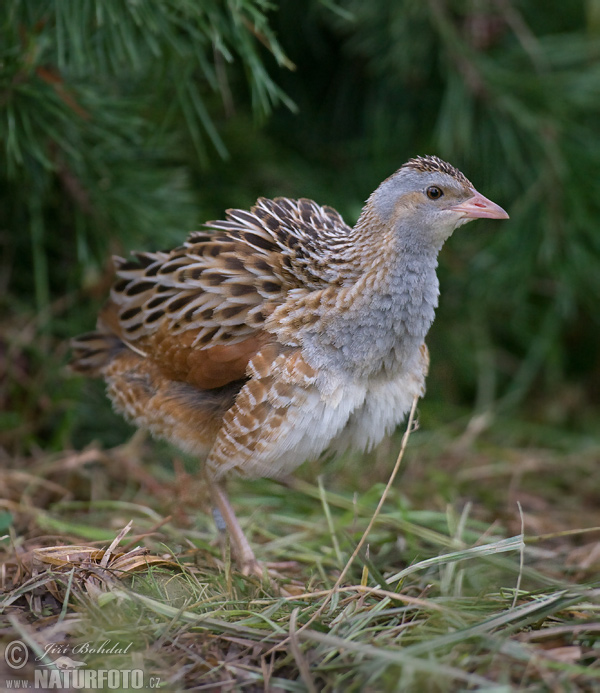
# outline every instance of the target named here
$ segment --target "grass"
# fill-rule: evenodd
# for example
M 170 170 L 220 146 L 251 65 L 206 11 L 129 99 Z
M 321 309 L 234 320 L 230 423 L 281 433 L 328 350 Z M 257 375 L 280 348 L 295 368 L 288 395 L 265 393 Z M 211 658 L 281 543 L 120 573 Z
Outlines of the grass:
M 164 690 L 283 691 L 600 691 L 600 592 L 597 575 L 600 562 L 597 449 L 587 444 L 574 453 L 542 447 L 500 447 L 486 433 L 466 443 L 440 427 L 434 439 L 426 429 L 413 433 L 397 478 L 385 490 L 394 454 L 389 446 L 368 459 L 350 458 L 323 467 L 328 478 L 318 476 L 309 464 L 290 482 L 233 482 L 230 494 L 259 558 L 279 571 L 277 580 L 250 578 L 238 573 L 203 506 L 209 507 L 199 480 L 176 461 L 174 475 L 157 461 L 156 447 L 138 436 L 122 446 L 8 458 L 0 482 L 6 492 L 0 501 L 1 633 L 5 645 L 19 638 L 32 654 L 17 677 L 30 680 L 44 663 L 52 667 L 60 647 L 89 670 L 138 669 Z M 16 678 L 13 671 L 5 667 L 0 676 Z M 498 437 L 503 424 L 492 427 Z

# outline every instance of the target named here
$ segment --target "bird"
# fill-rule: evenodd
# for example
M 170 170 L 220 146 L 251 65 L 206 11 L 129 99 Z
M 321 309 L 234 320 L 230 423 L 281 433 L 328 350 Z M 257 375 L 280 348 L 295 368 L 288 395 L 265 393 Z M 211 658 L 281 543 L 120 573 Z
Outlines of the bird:
M 505 209 L 480 194 L 461 171 L 436 156 L 416 156 L 383 181 L 368 198 L 354 227 L 347 225 L 337 210 L 304 198 L 259 198 L 251 210 L 228 209 L 223 220 L 207 222 L 173 250 L 134 253 L 132 259 L 115 258 L 116 280 L 98 318 L 96 330 L 73 339 L 72 369 L 82 374 L 104 378 L 113 407 L 130 422 L 203 461 L 203 471 L 213 503 L 228 529 L 233 554 L 243 572 L 260 574 L 261 566 L 237 519 L 226 492 L 226 478 L 235 475 L 246 478 L 284 478 L 305 461 L 349 449 L 371 450 L 407 416 L 415 397 L 423 397 L 430 358 L 425 341 L 438 305 L 439 284 L 436 272 L 440 248 L 458 227 L 477 218 L 508 219 Z

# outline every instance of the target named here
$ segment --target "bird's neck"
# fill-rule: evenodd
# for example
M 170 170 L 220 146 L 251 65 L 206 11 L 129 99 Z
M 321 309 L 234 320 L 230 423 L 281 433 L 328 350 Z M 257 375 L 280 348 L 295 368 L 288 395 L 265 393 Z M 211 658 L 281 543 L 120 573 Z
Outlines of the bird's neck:
M 351 262 L 361 264 L 364 270 L 371 266 L 383 264 L 393 272 L 397 267 L 401 270 L 403 266 L 410 265 L 416 269 L 420 263 L 437 266 L 437 258 L 445 239 L 444 235 L 436 237 L 418 225 L 424 221 L 410 216 L 391 220 L 383 219 L 375 212 L 369 198 L 349 236 L 348 258 Z
M 382 321 L 391 326 L 394 333 L 401 335 L 410 335 L 422 340 L 430 327 L 438 301 L 439 287 L 436 271 L 441 243 L 437 246 L 423 241 L 428 235 L 409 221 L 394 225 L 382 223 L 366 206 L 353 231 L 353 256 L 350 261 L 355 266 L 358 278 L 356 299 L 358 303 L 366 303 L 372 310 L 377 311 Z
M 347 270 L 346 277 L 353 277 L 337 296 L 336 316 L 327 322 L 325 340 L 339 352 L 341 362 L 354 372 L 370 377 L 382 371 L 393 372 L 409 366 L 417 356 L 420 347 L 433 321 L 438 299 L 438 282 L 436 274 L 438 248 L 423 248 L 423 243 L 413 242 L 414 230 L 394 228 L 364 218 L 364 213 L 352 233 L 352 242 L 342 249 Z

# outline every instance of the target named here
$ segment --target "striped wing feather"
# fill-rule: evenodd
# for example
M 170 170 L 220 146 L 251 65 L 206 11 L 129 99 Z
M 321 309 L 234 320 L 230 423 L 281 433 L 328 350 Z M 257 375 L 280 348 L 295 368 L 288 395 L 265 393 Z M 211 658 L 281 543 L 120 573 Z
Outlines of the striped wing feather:
M 101 323 L 133 350 L 156 361 L 168 376 L 206 389 L 215 388 L 244 377 L 249 360 L 273 337 L 264 331 L 263 323 L 273 310 L 285 302 L 289 290 L 301 288 L 317 290 L 337 280 L 336 268 L 328 265 L 319 248 L 324 244 L 347 239 L 350 230 L 334 209 L 320 206 L 309 200 L 261 199 L 251 211 L 228 210 L 226 219 L 205 224 L 211 230 L 192 233 L 183 245 L 169 252 L 137 253 L 134 260 L 115 259 L 118 278 L 111 292 L 111 300 L 101 317 Z

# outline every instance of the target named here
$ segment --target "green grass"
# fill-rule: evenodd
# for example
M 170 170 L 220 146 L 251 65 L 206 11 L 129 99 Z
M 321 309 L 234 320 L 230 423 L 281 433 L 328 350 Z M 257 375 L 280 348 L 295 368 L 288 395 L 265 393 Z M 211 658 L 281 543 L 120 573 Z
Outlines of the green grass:
M 279 565 L 277 578 L 260 580 L 238 574 L 212 523 L 200 481 L 176 465 L 176 476 L 157 464 L 157 447 L 137 438 L 126 446 L 35 455 L 9 461 L 3 474 L 7 495 L 0 501 L 2 602 L 0 617 L 4 645 L 17 637 L 41 657 L 48 642 L 59 642 L 73 652 L 107 642 L 127 652 L 72 655 L 90 669 L 141 669 L 165 690 L 322 691 L 600 691 L 599 642 L 598 535 L 599 529 L 597 450 L 588 446 L 572 455 L 547 448 L 501 448 L 485 433 L 465 446 L 440 431 L 435 442 L 426 429 L 413 434 L 398 475 L 376 514 L 395 456 L 390 447 L 368 458 L 351 458 L 325 465 L 317 481 L 313 465 L 301 469 L 297 478 L 283 485 L 268 480 L 231 483 L 233 503 L 260 560 Z M 18 676 L 32 679 L 36 665 L 32 658 Z M 497 421 L 496 437 L 505 422 Z

